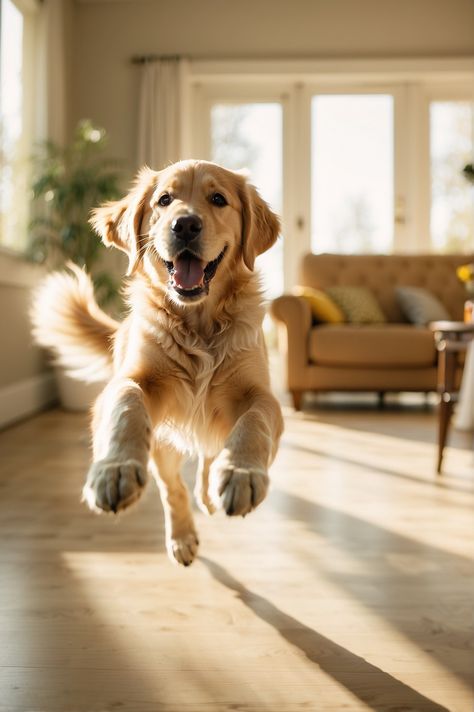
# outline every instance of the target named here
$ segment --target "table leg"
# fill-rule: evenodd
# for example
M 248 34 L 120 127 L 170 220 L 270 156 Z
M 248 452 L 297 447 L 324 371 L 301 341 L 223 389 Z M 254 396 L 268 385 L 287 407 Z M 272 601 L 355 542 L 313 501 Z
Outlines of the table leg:
M 437 472 L 441 473 L 442 462 L 444 450 L 447 441 L 453 408 L 453 395 L 455 387 L 455 378 L 457 359 L 457 352 L 453 351 L 445 344 L 443 349 L 439 353 L 439 375 L 438 388 L 441 398 L 439 409 L 438 449 Z
M 453 404 L 452 400 L 444 400 L 443 395 L 448 395 L 443 393 L 439 406 L 438 439 L 438 448 L 437 469 L 437 473 L 440 474 L 441 472 L 444 448 L 446 444 L 450 423 L 453 408 Z

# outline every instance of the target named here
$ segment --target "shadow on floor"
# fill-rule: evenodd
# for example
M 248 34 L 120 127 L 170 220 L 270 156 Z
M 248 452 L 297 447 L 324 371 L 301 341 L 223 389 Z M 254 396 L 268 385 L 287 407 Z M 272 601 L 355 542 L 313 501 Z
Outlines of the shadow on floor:
M 234 591 L 240 600 L 257 616 L 275 629 L 286 642 L 303 652 L 306 657 L 375 712 L 385 712 L 389 709 L 396 710 L 413 710 L 427 712 L 448 712 L 447 708 L 437 704 L 382 670 L 325 637 L 279 609 L 267 599 L 248 589 L 219 564 L 205 557 L 200 557 L 200 561 L 207 567 L 214 579 L 227 588 Z
M 474 492 L 474 480 L 470 482 L 466 482 L 465 486 L 456 484 L 446 480 L 442 475 L 433 474 L 433 478 L 431 481 L 427 479 L 389 469 L 378 464 L 370 464 L 360 459 L 358 460 L 351 457 L 341 455 L 340 452 L 336 455 L 315 447 L 311 447 L 303 446 L 291 440 L 291 435 L 285 435 L 280 444 L 280 449 L 296 450 L 311 455 L 315 455 L 322 458 L 331 459 L 367 470 L 394 478 L 415 483 L 432 489 L 441 489 L 464 493 L 470 493 Z
M 318 576 L 323 576 L 351 595 L 358 602 L 382 616 L 391 626 L 439 661 L 439 663 L 471 687 L 473 682 L 472 669 L 474 662 L 474 628 L 470 604 L 474 582 L 471 559 L 418 541 L 342 511 L 318 504 L 293 494 L 274 488 L 267 502 L 280 516 L 301 522 L 308 530 L 360 563 L 361 574 L 332 567 L 330 558 L 327 565 L 322 561 L 308 558 L 307 553 L 299 552 L 303 567 L 316 567 Z M 462 655 L 465 664 L 461 670 L 454 653 Z M 459 611 L 466 607 L 465 623 Z M 411 617 L 402 609 L 409 605 Z M 402 561 L 402 566 L 395 566 L 394 561 Z M 453 624 L 453 610 L 458 624 Z
M 394 416 L 396 419 L 397 436 L 410 441 L 436 445 L 438 428 L 438 413 L 436 405 L 419 403 L 408 404 L 397 402 L 387 402 L 383 408 L 379 408 L 372 402 L 365 403 L 355 402 L 318 402 L 313 401 L 306 404 L 303 411 L 297 413 L 291 408 L 285 408 L 285 415 L 287 419 L 300 419 L 342 427 L 358 432 L 369 432 L 388 436 L 393 435 Z M 456 430 L 452 424 L 450 429 L 448 446 L 454 449 L 467 450 L 472 449 L 474 437 L 473 433 Z M 362 422 L 358 419 L 358 415 L 362 416 Z M 415 419 L 416 427 L 412 428 Z

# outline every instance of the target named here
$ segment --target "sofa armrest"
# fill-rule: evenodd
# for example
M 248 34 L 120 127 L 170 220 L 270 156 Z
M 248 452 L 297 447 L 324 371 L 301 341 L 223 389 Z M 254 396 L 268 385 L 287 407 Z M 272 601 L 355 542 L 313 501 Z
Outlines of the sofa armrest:
M 300 297 L 292 295 L 283 295 L 273 301 L 271 305 L 271 313 L 278 325 L 279 349 L 286 356 L 287 376 L 287 388 L 292 391 L 304 390 L 306 378 L 305 370 L 308 364 L 308 342 L 312 321 L 311 309 L 307 301 Z

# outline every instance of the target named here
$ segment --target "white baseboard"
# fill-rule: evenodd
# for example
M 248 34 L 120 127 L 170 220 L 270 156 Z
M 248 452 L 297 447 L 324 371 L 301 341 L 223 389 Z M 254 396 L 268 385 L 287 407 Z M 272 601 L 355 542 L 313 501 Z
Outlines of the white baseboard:
M 57 392 L 54 373 L 45 373 L 34 377 L 0 388 L 0 427 L 4 427 L 21 419 L 40 411 L 57 400 Z

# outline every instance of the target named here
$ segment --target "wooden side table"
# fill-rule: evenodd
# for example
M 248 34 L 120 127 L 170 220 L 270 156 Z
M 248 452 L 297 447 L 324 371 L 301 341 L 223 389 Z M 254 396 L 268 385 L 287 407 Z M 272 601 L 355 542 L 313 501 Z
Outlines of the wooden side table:
M 457 399 L 458 393 L 456 381 L 456 372 L 459 362 L 459 354 L 466 351 L 468 343 L 474 338 L 474 323 L 469 323 L 454 321 L 439 321 L 429 324 L 435 335 L 435 342 L 438 353 L 438 368 L 437 389 L 440 396 L 438 427 L 438 444 L 437 473 L 441 472 L 443 453 L 447 438 L 454 404 Z

